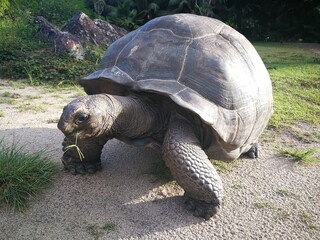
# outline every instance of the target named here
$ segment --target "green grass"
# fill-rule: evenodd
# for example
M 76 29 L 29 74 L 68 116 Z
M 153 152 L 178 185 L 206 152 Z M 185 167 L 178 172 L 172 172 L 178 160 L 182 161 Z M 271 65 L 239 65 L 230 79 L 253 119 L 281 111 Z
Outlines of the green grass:
M 87 232 L 92 236 L 95 240 L 100 238 L 103 234 L 103 231 L 102 233 L 101 228 L 96 225 L 90 225 L 86 227 Z
M 27 207 L 29 200 L 50 187 L 55 176 L 57 174 L 58 166 L 50 161 L 45 157 L 43 152 L 40 151 L 36 153 L 32 154 L 25 153 L 24 149 L 15 145 L 8 147 L 4 145 L 3 141 L 0 141 L 0 202 L 8 204 L 12 209 L 20 211 L 24 210 Z
M 300 213 L 300 218 L 301 220 L 308 228 L 318 230 L 319 228 L 318 224 L 317 226 L 317 222 L 316 220 L 309 212 L 305 211 L 305 212 Z
M 156 180 L 158 181 L 162 181 L 165 183 L 167 183 L 173 181 L 173 178 L 170 171 L 168 167 L 166 166 L 165 161 L 160 161 L 152 164 L 152 166 L 143 174 L 149 174 L 155 176 Z
M 320 140 L 320 132 L 313 131 L 315 132 L 311 132 L 311 135 L 318 140 Z
M 1 98 L 0 96 L 0 104 L 8 104 L 13 105 L 17 104 L 17 101 L 15 99 L 7 98 Z
M 279 152 L 280 154 L 289 158 L 300 164 L 307 164 L 319 162 L 319 159 L 313 157 L 316 152 L 316 150 L 314 149 L 301 150 L 297 149 L 280 149 Z
M 254 45 L 264 62 L 269 72 L 272 81 L 274 98 L 274 113 L 268 125 L 278 130 L 285 129 L 299 122 L 305 122 L 314 125 L 320 125 L 320 55 L 292 44 L 264 43 L 258 43 Z
M 46 112 L 47 110 L 46 106 L 47 107 L 50 105 L 46 103 L 42 103 L 42 105 L 38 105 L 29 103 L 21 103 L 18 108 L 20 112 L 32 111 L 35 112 L 39 113 L 42 112 Z
M 294 193 L 293 193 L 286 189 L 279 189 L 277 190 L 276 191 L 276 192 L 279 196 L 283 197 L 287 197 L 297 199 L 299 199 L 299 196 Z
M 279 220 L 284 221 L 290 218 L 291 216 L 291 214 L 287 211 L 276 205 L 276 204 L 269 202 L 265 199 L 260 199 L 254 203 L 254 206 L 262 211 L 269 211 L 273 213 L 275 217 L 275 219 Z
M 292 194 L 286 189 L 279 189 L 275 192 L 281 196 L 286 197 L 284 196 L 289 196 Z
M 108 231 L 115 231 L 116 229 L 116 224 L 115 224 L 111 222 L 107 223 L 102 227 L 103 230 Z
M 274 209 L 276 208 L 274 204 L 271 203 L 264 200 L 260 200 L 260 201 L 254 203 L 254 204 L 257 208 L 264 209 Z
M 10 93 L 6 91 L 7 92 L 2 93 L 0 96 L 1 97 L 7 97 L 7 98 L 11 96 L 11 94 Z
M 101 237 L 106 233 L 108 233 L 116 230 L 116 224 L 115 224 L 111 222 L 107 223 L 101 227 L 95 224 L 90 225 L 86 227 L 86 231 L 95 239 L 99 239 Z
M 24 99 L 29 100 L 39 99 L 42 97 L 40 96 L 36 96 L 32 95 L 34 96 L 30 95 L 28 95 L 24 97 L 26 98 Z
M 215 160 L 211 159 L 210 161 L 216 169 L 219 172 L 217 173 L 223 174 L 227 174 L 231 172 L 232 172 L 233 168 L 234 167 L 236 163 L 234 162 L 226 162 L 218 160 Z

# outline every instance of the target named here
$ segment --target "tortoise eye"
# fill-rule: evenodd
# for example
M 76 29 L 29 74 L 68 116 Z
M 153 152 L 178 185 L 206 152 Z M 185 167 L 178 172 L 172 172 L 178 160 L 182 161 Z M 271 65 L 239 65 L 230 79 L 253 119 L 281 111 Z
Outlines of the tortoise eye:
M 80 114 L 76 117 L 75 123 L 78 125 L 86 121 L 89 117 L 87 114 L 82 113 Z

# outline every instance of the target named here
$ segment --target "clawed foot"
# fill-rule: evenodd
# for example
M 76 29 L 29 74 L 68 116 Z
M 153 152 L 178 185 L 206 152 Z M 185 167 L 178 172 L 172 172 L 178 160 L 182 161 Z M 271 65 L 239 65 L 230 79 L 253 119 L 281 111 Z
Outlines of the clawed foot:
M 259 158 L 260 156 L 260 149 L 257 143 L 253 144 L 252 147 L 244 154 L 250 158 L 254 159 L 255 158 Z
M 92 174 L 101 169 L 101 162 L 100 158 L 103 146 L 106 141 L 102 141 L 93 139 L 88 139 L 84 141 L 77 141 L 71 137 L 65 137 L 65 138 L 62 144 L 63 148 L 63 155 L 61 160 L 64 166 L 64 169 L 74 175 L 79 174 L 83 174 L 88 173 Z
M 77 161 L 73 159 L 69 158 L 67 159 L 62 159 L 62 161 L 64 165 L 64 170 L 71 173 L 72 175 L 89 173 L 92 174 L 102 169 L 100 161 L 96 162 L 93 162 Z
M 220 208 L 220 205 L 215 203 L 208 203 L 204 201 L 196 199 L 194 199 L 190 197 L 185 195 L 185 200 L 184 204 L 185 204 L 187 210 L 192 211 L 194 216 L 203 218 L 206 220 L 208 220 L 218 212 Z

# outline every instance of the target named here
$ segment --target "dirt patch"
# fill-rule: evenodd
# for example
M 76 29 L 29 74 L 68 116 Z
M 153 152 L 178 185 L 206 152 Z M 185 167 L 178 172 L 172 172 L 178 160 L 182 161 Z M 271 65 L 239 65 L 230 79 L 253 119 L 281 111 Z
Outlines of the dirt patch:
M 173 182 L 163 184 L 147 173 L 154 163 L 161 161 L 161 154 L 148 149 L 131 147 L 115 140 L 108 142 L 104 149 L 102 160 L 103 170 L 94 175 L 74 176 L 61 171 L 53 188 L 31 203 L 30 207 L 25 213 L 14 213 L 2 205 L 0 209 L 0 239 L 207 239 L 318 239 L 320 232 L 320 176 L 319 165 L 303 166 L 278 155 L 274 146 L 291 143 L 292 145 L 306 148 L 315 147 L 319 149 L 319 140 L 308 142 L 299 140 L 287 134 L 277 140 L 270 129 L 263 137 L 263 150 L 261 159 L 239 159 L 236 164 L 232 164 L 232 170 L 221 175 L 224 184 L 225 195 L 221 213 L 208 221 L 193 217 L 183 206 L 181 195 L 183 190 Z M 30 152 L 45 148 L 51 160 L 59 163 L 62 154 L 61 147 L 63 136 L 56 127 L 56 123 L 62 111 L 62 107 L 75 97 L 82 93 L 76 89 L 63 89 L 53 91 L 39 87 L 20 87 L 0 80 L 0 98 L 4 99 L 0 105 L 0 135 L 6 142 L 15 141 L 25 145 Z M 315 132 L 320 129 L 310 129 L 304 125 L 300 125 L 301 132 Z M 10 99 L 15 101 L 10 103 Z

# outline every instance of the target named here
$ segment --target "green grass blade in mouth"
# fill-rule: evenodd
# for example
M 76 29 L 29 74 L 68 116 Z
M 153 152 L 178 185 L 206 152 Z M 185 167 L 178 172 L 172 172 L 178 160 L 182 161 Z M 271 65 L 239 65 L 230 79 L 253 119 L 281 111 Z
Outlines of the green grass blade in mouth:
M 78 146 L 78 134 L 76 134 L 75 144 L 70 145 L 66 147 L 65 148 L 64 153 L 68 151 L 73 148 L 76 148 L 76 150 L 81 161 L 84 161 L 82 160 L 86 157 L 84 155 Z

